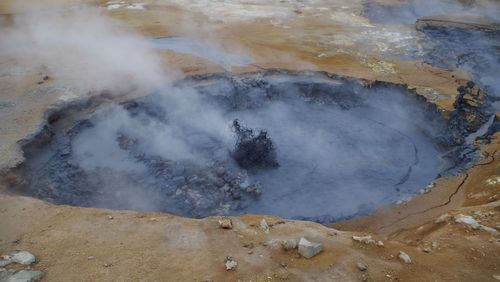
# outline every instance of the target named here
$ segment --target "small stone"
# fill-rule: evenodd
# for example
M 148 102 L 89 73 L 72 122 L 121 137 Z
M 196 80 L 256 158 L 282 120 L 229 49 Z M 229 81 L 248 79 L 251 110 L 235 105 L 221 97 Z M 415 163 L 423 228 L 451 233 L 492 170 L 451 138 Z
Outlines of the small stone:
M 221 218 L 223 219 L 219 219 L 218 223 L 219 223 L 220 228 L 225 229 L 231 229 L 233 228 L 231 219 L 229 218 Z
M 4 260 L 9 260 L 9 261 L 25 265 L 28 265 L 33 263 L 37 260 L 36 259 L 34 255 L 26 251 L 18 251 L 16 252 L 12 252 L 6 255 L 3 255 L 2 258 Z
M 33 282 L 38 281 L 42 278 L 43 274 L 43 272 L 36 270 L 24 269 L 26 270 L 21 270 L 17 272 L 11 276 L 5 281 L 9 282 Z
M 471 216 L 461 215 L 461 214 L 454 217 L 456 223 L 464 224 L 465 225 L 475 230 L 477 230 L 481 228 L 481 224 L 472 217 Z
M 281 243 L 282 249 L 286 251 L 292 250 L 296 248 L 297 248 L 297 242 L 295 240 L 291 239 L 292 240 L 282 240 Z
M 366 236 L 352 236 L 352 239 L 355 241 L 361 242 L 365 244 L 372 244 L 376 242 L 374 241 L 370 235 Z
M 237 263 L 233 258 L 229 257 L 227 257 L 225 262 L 226 270 L 229 271 L 229 270 L 233 270 L 237 267 Z
M 446 213 L 444 214 L 443 214 L 436 219 L 435 222 L 437 224 L 439 224 L 447 221 L 450 217 L 450 215 Z
M 110 220 L 114 219 L 114 217 L 110 215 L 108 217 L 109 221 Z
M 421 249 L 423 252 L 427 253 L 431 253 L 431 249 L 427 247 L 425 247 Z
M 306 238 L 301 238 L 298 245 L 298 253 L 301 255 L 306 258 L 310 258 L 316 255 L 322 251 L 322 244 L 318 243 L 311 242 L 305 239 Z
M 500 281 L 500 275 L 492 275 L 495 280 Z
M 269 232 L 269 226 L 266 220 L 264 219 L 262 219 L 260 223 L 260 227 L 264 232 L 264 233 L 268 234 Z
M 288 266 L 286 262 L 280 262 L 280 266 L 284 268 L 286 268 Z
M 109 263 L 105 263 L 105 264 L 102 265 L 107 268 L 107 267 L 111 267 L 113 265 Z
M 358 262 L 356 266 L 357 266 L 357 268 L 361 271 L 366 271 L 368 268 L 367 264 L 363 262 Z
M 401 259 L 404 262 L 408 264 L 412 263 L 411 262 L 411 259 L 409 255 L 402 251 L 400 251 L 398 256 L 400 260 Z
M 89 260 L 93 260 L 94 258 L 94 256 L 88 256 L 87 259 Z
M 249 243 L 242 244 L 244 245 L 242 246 L 246 248 L 253 249 L 254 248 L 254 244 L 251 242 Z
M 384 243 L 381 241 L 377 241 L 376 244 L 377 246 L 382 247 L 384 246 Z

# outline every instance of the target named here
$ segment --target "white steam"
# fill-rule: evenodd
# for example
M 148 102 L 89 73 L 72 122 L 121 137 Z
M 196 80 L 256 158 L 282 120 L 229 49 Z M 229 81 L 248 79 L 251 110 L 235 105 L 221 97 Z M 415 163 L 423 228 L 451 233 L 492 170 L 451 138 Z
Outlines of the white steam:
M 147 40 L 127 29 L 111 19 L 102 15 L 101 10 L 84 6 L 79 6 L 63 9 L 52 9 L 14 15 L 13 24 L 1 28 L 0 55 L 6 57 L 15 59 L 18 63 L 26 67 L 27 71 L 43 67 L 55 78 L 64 84 L 86 91 L 98 91 L 107 89 L 116 92 L 138 87 L 148 89 L 158 88 L 165 83 L 165 72 L 161 67 L 161 58 L 154 51 Z

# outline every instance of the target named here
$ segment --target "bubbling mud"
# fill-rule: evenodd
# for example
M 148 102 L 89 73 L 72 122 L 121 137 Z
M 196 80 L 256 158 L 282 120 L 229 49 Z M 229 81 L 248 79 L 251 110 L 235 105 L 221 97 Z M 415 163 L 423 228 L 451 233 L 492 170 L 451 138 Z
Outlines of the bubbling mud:
M 103 104 L 84 113 L 81 109 L 63 110 L 54 114 L 40 134 L 24 144 L 26 160 L 16 171 L 23 178 L 22 191 L 26 194 L 59 204 L 120 209 L 163 211 L 179 215 L 193 217 L 255 213 L 328 222 L 369 212 L 382 205 L 392 203 L 415 194 L 455 163 L 444 156 L 456 143 L 446 121 L 435 107 L 402 86 L 380 83 L 370 83 L 318 73 L 290 73 L 279 70 L 233 76 L 222 74 L 207 75 L 188 78 L 156 94 L 120 103 Z M 251 134 L 241 137 L 244 130 L 250 130 Z M 235 131 L 235 121 L 240 127 Z

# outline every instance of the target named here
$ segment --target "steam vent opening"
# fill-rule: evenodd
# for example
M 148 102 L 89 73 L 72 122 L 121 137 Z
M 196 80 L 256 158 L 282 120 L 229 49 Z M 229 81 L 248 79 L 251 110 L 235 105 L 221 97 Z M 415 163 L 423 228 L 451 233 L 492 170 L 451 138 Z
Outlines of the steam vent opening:
M 365 85 L 359 81 L 316 73 L 293 73 L 276 71 L 232 76 L 217 74 L 192 77 L 179 82 L 174 86 L 149 96 L 119 103 L 102 103 L 98 106 L 83 105 L 69 107 L 52 114 L 44 130 L 23 145 L 26 161 L 15 171 L 23 179 L 21 188 L 23 193 L 58 204 L 119 209 L 163 211 L 183 216 L 196 217 L 253 213 L 329 222 L 369 212 L 382 205 L 389 204 L 413 195 L 456 164 L 446 152 L 452 151 L 454 142 L 445 120 L 434 106 L 402 86 L 380 83 Z

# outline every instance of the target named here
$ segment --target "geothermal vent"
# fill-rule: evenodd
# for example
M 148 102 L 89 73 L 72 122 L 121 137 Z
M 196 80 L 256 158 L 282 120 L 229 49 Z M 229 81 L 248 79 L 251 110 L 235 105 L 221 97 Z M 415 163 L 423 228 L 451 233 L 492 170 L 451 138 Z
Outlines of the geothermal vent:
M 230 77 L 221 74 L 193 77 L 179 82 L 174 86 L 152 95 L 120 103 L 99 103 L 98 107 L 89 103 L 66 108 L 52 114 L 44 131 L 23 146 L 27 160 L 17 171 L 23 180 L 21 189 L 27 194 L 59 204 L 120 209 L 164 211 L 190 217 L 250 213 L 272 214 L 292 218 L 301 218 L 327 222 L 371 211 L 380 205 L 394 202 L 414 194 L 454 164 L 445 155 L 454 143 L 446 122 L 435 108 L 401 86 L 375 83 L 368 87 L 355 80 L 333 77 L 318 73 L 291 73 L 275 71 Z

